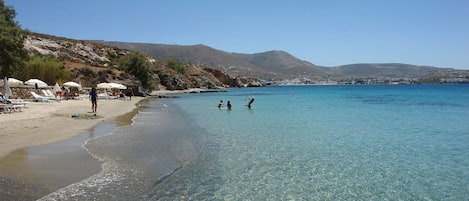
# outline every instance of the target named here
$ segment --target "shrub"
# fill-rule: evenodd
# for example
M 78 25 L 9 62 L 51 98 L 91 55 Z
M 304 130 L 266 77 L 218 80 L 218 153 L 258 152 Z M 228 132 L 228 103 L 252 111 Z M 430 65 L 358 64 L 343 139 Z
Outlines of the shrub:
M 183 63 L 178 61 L 174 59 L 169 59 L 168 61 L 167 59 L 166 65 L 170 68 L 181 74 L 185 74 L 185 68 Z

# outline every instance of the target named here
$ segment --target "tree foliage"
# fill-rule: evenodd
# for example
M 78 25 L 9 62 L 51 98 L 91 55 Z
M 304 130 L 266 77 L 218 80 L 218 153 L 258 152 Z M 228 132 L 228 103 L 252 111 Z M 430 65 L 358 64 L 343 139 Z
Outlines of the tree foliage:
M 30 58 L 27 62 L 25 62 L 23 66 L 16 68 L 13 74 L 15 78 L 22 80 L 26 80 L 32 78 L 36 78 L 40 79 L 44 81 L 50 85 L 54 84 L 56 82 L 65 82 L 71 80 L 71 76 L 70 72 L 64 69 L 64 65 L 62 61 L 54 57 L 46 56 L 41 56 L 35 55 Z
M 170 68 L 181 74 L 185 74 L 185 68 L 183 63 L 171 58 L 172 59 L 167 60 L 166 65 Z
M 155 84 L 151 77 L 150 64 L 147 59 L 143 54 L 136 52 L 132 52 L 122 57 L 121 56 L 119 63 L 122 68 L 128 73 L 135 76 L 142 84 L 142 86 L 146 89 L 151 90 L 155 89 Z
M 11 7 L 5 5 L 4 0 L 0 0 L 0 77 L 8 76 L 12 73 L 13 69 L 21 65 L 23 61 L 27 58 L 27 54 L 23 47 L 24 33 L 18 24 L 14 19 L 16 15 L 16 11 Z

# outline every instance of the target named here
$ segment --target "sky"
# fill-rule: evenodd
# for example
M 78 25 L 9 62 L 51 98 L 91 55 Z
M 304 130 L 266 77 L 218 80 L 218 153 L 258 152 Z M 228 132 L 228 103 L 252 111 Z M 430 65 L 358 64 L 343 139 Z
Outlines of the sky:
M 320 66 L 330 67 L 358 63 L 400 63 L 435 66 L 469 70 L 469 0 L 276 0 L 95 0 L 4 0 L 6 5 L 11 6 L 17 11 L 16 20 L 22 28 L 35 32 L 75 39 L 151 43 L 177 45 L 190 45 L 203 44 L 222 51 L 249 54 L 277 50 L 285 51 L 298 58 Z

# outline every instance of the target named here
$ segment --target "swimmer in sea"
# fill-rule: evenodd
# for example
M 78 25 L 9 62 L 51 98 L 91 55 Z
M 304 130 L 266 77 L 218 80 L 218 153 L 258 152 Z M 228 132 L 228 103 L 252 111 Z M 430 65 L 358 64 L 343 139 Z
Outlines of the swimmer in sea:
M 223 100 L 220 100 L 219 105 L 218 103 L 218 107 L 220 110 L 223 106 Z
M 228 110 L 231 110 L 232 106 L 230 101 L 228 99 L 227 106 Z
M 247 105 L 248 108 L 251 109 L 251 106 L 254 101 L 254 98 L 249 98 L 249 101 Z

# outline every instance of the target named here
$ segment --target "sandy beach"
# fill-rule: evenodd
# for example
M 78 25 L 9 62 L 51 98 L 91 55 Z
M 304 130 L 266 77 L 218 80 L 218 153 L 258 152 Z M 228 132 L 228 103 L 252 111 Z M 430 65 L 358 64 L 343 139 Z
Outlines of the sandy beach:
M 91 136 L 100 135 L 101 129 L 107 129 L 128 124 L 144 97 L 133 97 L 132 100 L 122 100 L 118 99 L 108 100 L 98 100 L 98 113 L 92 113 L 91 101 L 87 99 L 77 100 L 68 100 L 49 102 L 27 102 L 25 107 L 20 111 L 0 114 L 0 187 L 1 185 L 0 196 L 8 200 L 33 200 L 38 199 L 52 192 L 75 182 L 80 181 L 100 172 L 102 163 L 88 153 L 81 145 Z M 155 97 L 167 97 L 182 93 L 200 93 L 204 90 L 190 89 L 192 90 L 171 91 L 163 90 L 151 94 Z M 105 130 L 102 134 L 106 134 L 110 130 Z
M 0 158 L 4 157 L 15 150 L 32 146 L 52 143 L 71 138 L 79 134 L 84 130 L 92 127 L 102 121 L 122 115 L 130 112 L 137 107 L 136 104 L 144 98 L 142 97 L 133 97 L 132 100 L 98 100 L 98 111 L 95 117 L 91 109 L 91 103 L 89 99 L 77 100 L 66 100 L 55 102 L 28 102 L 21 112 L 4 113 L 0 114 Z M 72 118 L 73 115 L 78 115 L 78 118 Z

